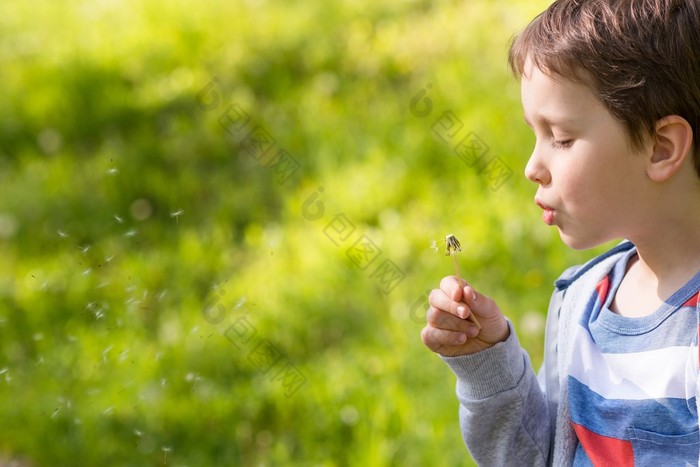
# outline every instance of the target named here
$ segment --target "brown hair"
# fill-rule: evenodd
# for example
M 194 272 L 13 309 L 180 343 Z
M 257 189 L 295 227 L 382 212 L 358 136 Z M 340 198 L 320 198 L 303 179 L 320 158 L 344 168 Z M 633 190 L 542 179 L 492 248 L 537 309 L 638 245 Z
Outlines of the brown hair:
M 693 130 L 695 151 L 694 158 L 696 170 L 700 176 L 700 45 L 700 0 L 557 0 L 549 8 L 534 19 L 512 42 L 509 54 L 509 64 L 516 77 L 523 76 L 526 59 L 530 59 L 543 72 L 590 85 L 611 113 L 626 126 L 632 145 L 638 148 L 642 146 L 647 136 L 655 134 L 655 123 L 667 115 L 678 115 L 687 120 Z

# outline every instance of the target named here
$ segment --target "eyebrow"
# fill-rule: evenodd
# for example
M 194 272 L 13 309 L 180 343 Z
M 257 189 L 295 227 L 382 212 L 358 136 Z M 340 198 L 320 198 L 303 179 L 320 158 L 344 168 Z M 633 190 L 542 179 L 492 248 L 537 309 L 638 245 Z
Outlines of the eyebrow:
M 545 124 L 549 126 L 556 126 L 576 124 L 577 120 L 574 118 L 554 118 L 546 116 L 539 115 L 536 120 Z M 523 115 L 524 120 L 527 125 L 532 128 L 532 123 L 528 120 L 527 116 Z

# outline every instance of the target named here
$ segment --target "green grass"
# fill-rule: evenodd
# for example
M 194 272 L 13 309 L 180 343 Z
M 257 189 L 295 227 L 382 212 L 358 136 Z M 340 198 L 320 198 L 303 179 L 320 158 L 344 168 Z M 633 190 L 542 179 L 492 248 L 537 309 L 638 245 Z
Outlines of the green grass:
M 532 201 L 534 187 L 521 176 L 533 139 L 521 119 L 518 85 L 505 67 L 508 40 L 548 3 L 516 0 L 506 6 L 489 2 L 370 1 L 98 2 L 32 0 L 7 5 L 0 20 L 0 103 L 0 367 L 0 459 L 16 459 L 31 465 L 197 465 L 439 466 L 472 465 L 459 433 L 453 375 L 420 341 L 426 291 L 451 272 L 451 261 L 430 249 L 431 242 L 452 231 L 462 242 L 461 269 L 474 286 L 497 299 L 505 313 L 521 326 L 520 337 L 537 366 L 541 360 L 542 321 L 553 281 L 566 266 L 586 260 L 592 253 L 567 251 L 554 232 L 542 225 Z M 459 139 L 444 141 L 435 133 L 449 110 L 463 124 L 459 135 L 476 134 L 513 174 L 497 182 L 458 158 L 453 149 Z M 246 132 L 221 127 L 232 106 L 248 114 L 247 131 L 257 128 L 273 143 L 265 154 L 247 152 Z M 433 108 L 421 114 L 410 102 L 424 88 Z M 356 254 L 356 245 L 366 245 L 372 264 Z M 274 165 L 281 149 L 293 164 Z

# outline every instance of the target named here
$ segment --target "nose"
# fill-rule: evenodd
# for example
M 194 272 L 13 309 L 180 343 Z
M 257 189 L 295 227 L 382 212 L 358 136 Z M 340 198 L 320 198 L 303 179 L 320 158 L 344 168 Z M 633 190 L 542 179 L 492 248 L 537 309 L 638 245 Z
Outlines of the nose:
M 551 181 L 551 175 L 546 166 L 541 149 L 537 143 L 526 165 L 524 174 L 527 179 L 539 185 L 548 185 Z

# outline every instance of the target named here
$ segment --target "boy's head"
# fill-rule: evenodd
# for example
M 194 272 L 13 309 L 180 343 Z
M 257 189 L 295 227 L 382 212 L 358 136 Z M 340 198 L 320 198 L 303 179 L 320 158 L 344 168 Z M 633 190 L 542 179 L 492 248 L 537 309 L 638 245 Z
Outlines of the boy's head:
M 526 73 L 526 62 L 531 61 L 537 68 L 550 75 L 585 84 L 597 95 L 613 116 L 623 124 L 633 147 L 640 148 L 649 137 L 655 134 L 656 123 L 665 116 L 674 115 L 684 118 L 692 129 L 694 137 L 694 163 L 696 171 L 700 176 L 700 50 L 700 2 L 696 0 L 557 0 L 514 39 L 509 55 L 511 70 L 519 77 Z

